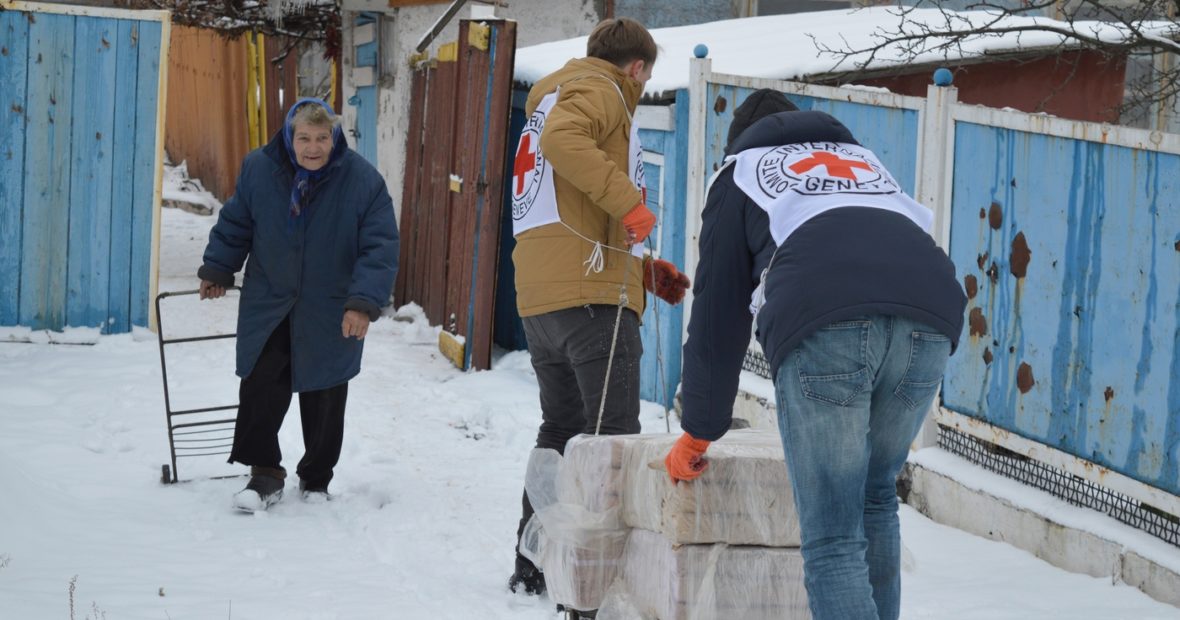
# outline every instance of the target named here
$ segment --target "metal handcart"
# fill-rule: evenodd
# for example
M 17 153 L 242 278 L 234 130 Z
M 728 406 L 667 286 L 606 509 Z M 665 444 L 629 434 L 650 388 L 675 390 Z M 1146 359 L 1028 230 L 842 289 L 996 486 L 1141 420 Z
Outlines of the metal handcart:
M 166 298 L 199 294 L 199 289 L 158 293 L 155 300 L 157 329 L 171 460 L 171 464 L 163 464 L 161 470 L 161 484 L 179 483 L 178 458 L 185 458 L 230 454 L 233 442 L 236 413 L 231 417 L 203 416 L 197 414 L 210 414 L 221 411 L 237 410 L 239 404 L 179 410 L 172 410 L 165 350 L 166 345 L 236 338 L 236 333 L 166 339 L 160 301 Z M 225 290 L 237 290 L 238 287 L 230 287 Z M 216 476 L 222 478 L 236 476 Z

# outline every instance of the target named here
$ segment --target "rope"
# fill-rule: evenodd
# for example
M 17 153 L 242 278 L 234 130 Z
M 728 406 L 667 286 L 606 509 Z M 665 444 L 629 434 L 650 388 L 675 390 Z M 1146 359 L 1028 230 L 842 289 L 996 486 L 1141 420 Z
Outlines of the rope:
M 620 294 L 604 382 L 594 435 L 598 436 L 600 432 L 615 353 L 622 312 L 628 301 L 626 288 L 627 270 L 624 269 L 620 290 Z M 594 244 L 590 257 L 583 263 L 588 265 L 586 276 L 592 271 L 601 272 L 603 268 L 603 247 L 631 255 L 631 249 L 623 250 L 586 238 L 563 221 L 563 225 L 579 237 Z M 619 86 L 612 79 L 600 74 L 595 74 L 611 83 L 622 100 L 624 109 L 630 122 L 634 122 L 633 117 L 626 100 Z M 642 265 L 640 280 L 642 285 Z
M 627 270 L 624 270 L 620 290 L 620 294 L 609 354 L 608 355 L 608 362 L 604 379 L 604 384 L 598 412 L 594 435 L 597 436 L 600 434 L 601 424 L 605 408 L 612 367 L 617 345 L 617 341 L 622 312 L 629 300 L 626 289 Z
M 604 268 L 604 258 L 602 250 L 603 246 L 601 243 L 596 241 L 589 257 L 583 264 L 588 266 L 584 275 L 588 276 L 592 271 L 595 273 L 601 273 Z

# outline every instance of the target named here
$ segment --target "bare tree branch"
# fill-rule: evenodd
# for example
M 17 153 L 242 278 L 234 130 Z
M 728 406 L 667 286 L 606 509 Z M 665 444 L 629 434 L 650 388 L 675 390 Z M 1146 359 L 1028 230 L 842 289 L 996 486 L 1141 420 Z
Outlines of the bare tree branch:
M 968 11 L 945 10 L 938 1 L 922 0 L 915 5 L 890 8 L 897 19 L 874 30 L 868 43 L 852 44 L 842 35 L 838 44 L 811 37 L 821 55 L 833 58 L 833 73 L 938 61 L 944 59 L 1000 58 L 1037 51 L 1040 56 L 1083 50 L 1099 52 L 1108 62 L 1123 63 L 1133 56 L 1180 55 L 1180 24 L 1175 17 L 1180 10 L 1180 0 L 1142 0 L 1124 5 L 1111 3 L 1106 0 L 1071 0 L 1061 7 L 1055 0 L 1030 0 L 1009 5 L 999 0 L 986 0 L 968 5 Z M 1129 81 L 1123 109 L 1161 104 L 1171 105 L 1180 90 L 1180 63 L 1172 63 L 1166 69 Z M 989 44 L 989 39 L 1007 38 L 1009 42 L 1001 45 Z M 1065 13 L 1056 19 L 1045 16 L 1057 14 L 1059 9 Z M 1076 66 L 1065 79 L 1071 79 L 1077 74 Z
M 164 9 L 172 12 L 173 23 L 216 31 L 226 37 L 235 38 L 249 32 L 261 33 L 267 36 L 279 36 L 291 39 L 282 52 L 271 59 L 272 63 L 282 62 L 299 41 L 320 42 L 326 45 L 325 57 L 338 55 L 341 14 L 338 0 L 325 2 L 312 2 L 290 6 L 276 7 L 271 4 L 282 0 L 131 0 L 130 5 L 134 8 Z

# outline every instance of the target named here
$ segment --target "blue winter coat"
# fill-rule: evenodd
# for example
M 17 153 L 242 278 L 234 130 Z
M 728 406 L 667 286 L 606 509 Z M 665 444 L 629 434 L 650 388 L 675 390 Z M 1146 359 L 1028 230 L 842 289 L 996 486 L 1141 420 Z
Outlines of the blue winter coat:
M 292 392 L 324 389 L 346 382 L 359 372 L 364 341 L 341 336 L 345 309 L 362 310 L 375 321 L 382 305 L 388 301 L 397 271 L 399 239 L 392 202 L 382 177 L 365 159 L 347 147 L 343 138 L 337 139 L 325 178 L 313 187 L 299 217 L 292 217 L 290 207 L 294 170 L 279 131 L 267 146 L 250 153 L 244 160 L 233 196 L 226 202 L 210 235 L 198 276 L 220 285 L 233 285 L 233 275 L 245 265 L 238 316 L 236 375 L 249 376 L 267 339 L 284 318 L 290 315 Z

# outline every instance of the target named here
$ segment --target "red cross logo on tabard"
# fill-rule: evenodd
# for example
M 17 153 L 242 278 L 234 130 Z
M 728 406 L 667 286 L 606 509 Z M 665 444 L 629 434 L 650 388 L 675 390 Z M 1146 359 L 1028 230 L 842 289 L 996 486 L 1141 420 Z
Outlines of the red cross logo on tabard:
M 526 133 L 522 137 L 514 161 L 513 171 L 516 182 L 516 189 L 515 194 L 519 195 L 523 193 L 526 175 L 534 169 L 536 160 L 535 156 L 536 151 L 531 148 L 531 134 Z
M 838 156 L 828 152 L 813 152 L 811 158 L 799 161 L 788 167 L 797 174 L 802 174 L 820 165 L 825 166 L 829 175 L 833 177 L 838 177 L 856 181 L 856 176 L 852 169 L 873 170 L 868 164 L 862 161 L 842 159 Z

